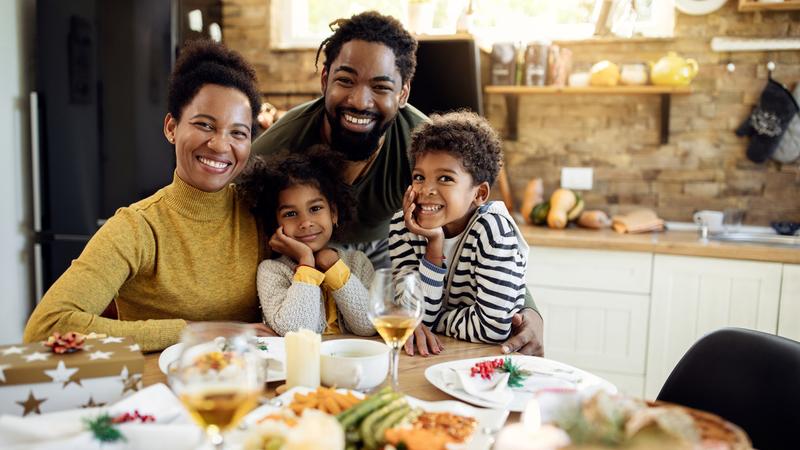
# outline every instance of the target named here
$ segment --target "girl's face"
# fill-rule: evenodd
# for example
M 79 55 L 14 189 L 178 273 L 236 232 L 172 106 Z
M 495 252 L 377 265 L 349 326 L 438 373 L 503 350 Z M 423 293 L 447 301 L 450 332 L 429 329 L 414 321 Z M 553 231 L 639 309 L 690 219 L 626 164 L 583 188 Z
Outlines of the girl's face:
M 243 170 L 250 154 L 252 113 L 249 101 L 245 94 L 236 89 L 213 84 L 205 84 L 183 109 L 179 121 L 168 113 L 165 119 L 164 132 L 167 138 L 175 147 L 177 167 L 177 174 L 183 181 L 200 190 L 207 192 L 215 192 L 224 188 Z
M 328 201 L 318 188 L 305 184 L 296 184 L 281 191 L 278 196 L 277 219 L 277 225 L 283 227 L 283 231 L 287 236 L 306 244 L 315 252 L 325 247 L 330 239 L 337 220 L 337 213 L 335 209 Z

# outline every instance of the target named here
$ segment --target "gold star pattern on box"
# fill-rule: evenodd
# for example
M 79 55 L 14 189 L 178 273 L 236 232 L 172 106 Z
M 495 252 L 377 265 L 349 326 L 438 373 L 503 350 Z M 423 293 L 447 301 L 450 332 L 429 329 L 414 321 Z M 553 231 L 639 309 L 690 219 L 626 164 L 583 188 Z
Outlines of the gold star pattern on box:
M 123 390 L 122 394 L 125 395 L 129 391 L 137 392 L 141 385 L 141 375 L 134 374 L 130 375 L 127 367 L 124 367 L 120 375 L 123 386 Z
M 32 390 L 30 390 L 29 395 L 27 399 L 23 401 L 17 401 L 15 402 L 24 408 L 23 417 L 31 413 L 41 414 L 39 406 L 47 400 L 46 398 L 39 399 L 35 398 Z
M 81 408 L 88 408 L 101 407 L 106 405 L 106 403 L 102 402 L 96 403 L 93 398 L 91 396 L 86 404 L 81 405 Z

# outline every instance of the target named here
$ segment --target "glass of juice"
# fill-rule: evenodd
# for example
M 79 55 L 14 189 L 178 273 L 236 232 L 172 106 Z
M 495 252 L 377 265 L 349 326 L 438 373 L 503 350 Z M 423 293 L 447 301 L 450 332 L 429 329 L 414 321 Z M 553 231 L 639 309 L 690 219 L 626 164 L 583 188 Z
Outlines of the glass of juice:
M 396 391 L 399 387 L 398 378 L 399 352 L 408 338 L 421 321 L 424 299 L 421 282 L 417 270 L 407 269 L 380 269 L 376 271 L 369 290 L 369 316 L 376 329 L 390 349 L 389 373 L 391 385 Z
M 258 354 L 258 350 L 253 344 L 253 331 L 243 324 L 220 322 L 195 322 L 186 327 L 181 338 L 183 349 L 179 358 L 170 366 L 169 383 L 194 420 L 204 429 L 206 442 L 219 449 L 224 447 L 223 433 L 238 424 L 239 420 L 257 405 L 265 383 L 266 373 L 266 360 Z

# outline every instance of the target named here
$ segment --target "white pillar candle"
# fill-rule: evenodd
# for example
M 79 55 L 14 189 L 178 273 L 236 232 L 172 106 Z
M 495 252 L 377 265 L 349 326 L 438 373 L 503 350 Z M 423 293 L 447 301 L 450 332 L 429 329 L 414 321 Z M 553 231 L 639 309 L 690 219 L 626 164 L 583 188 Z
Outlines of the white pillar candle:
M 301 329 L 296 332 L 288 332 L 285 336 L 287 388 L 292 388 L 296 386 L 304 386 L 309 388 L 316 389 L 320 384 L 320 350 L 321 336 L 315 332 L 305 329 Z

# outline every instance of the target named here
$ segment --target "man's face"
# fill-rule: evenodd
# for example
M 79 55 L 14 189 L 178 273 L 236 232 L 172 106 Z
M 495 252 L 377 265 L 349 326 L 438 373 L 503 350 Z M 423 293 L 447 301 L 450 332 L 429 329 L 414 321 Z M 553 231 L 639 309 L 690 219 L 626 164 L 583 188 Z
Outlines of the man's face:
M 353 161 L 367 160 L 378 148 L 381 138 L 396 116 L 399 108 L 405 106 L 409 93 L 409 82 L 403 82 L 395 61 L 395 56 L 392 49 L 380 43 L 353 40 L 344 44 L 336 59 L 330 65 L 330 69 L 323 68 L 321 81 L 325 104 L 326 120 L 324 124 L 324 132 L 328 138 L 332 148 L 344 154 L 347 159 Z

